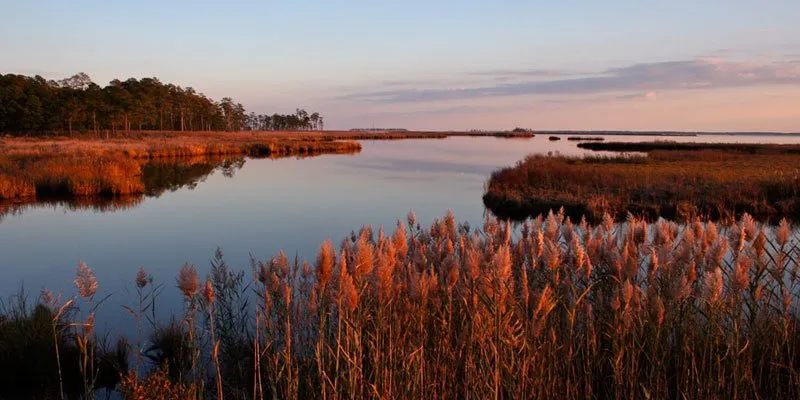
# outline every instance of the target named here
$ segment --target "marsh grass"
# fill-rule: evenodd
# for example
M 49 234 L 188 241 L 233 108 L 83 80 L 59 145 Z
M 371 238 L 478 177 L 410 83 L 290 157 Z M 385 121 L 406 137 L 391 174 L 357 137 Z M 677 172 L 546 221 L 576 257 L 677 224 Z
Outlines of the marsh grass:
M 531 133 L 490 133 L 480 134 L 457 132 L 385 132 L 381 133 L 345 132 L 156 132 L 129 133 L 110 139 L 103 139 L 89 135 L 67 138 L 58 136 L 39 138 L 13 137 L 0 138 L 0 201 L 29 201 L 36 198 L 59 197 L 109 197 L 139 195 L 148 190 L 142 179 L 142 165 L 149 160 L 159 161 L 206 157 L 268 157 L 273 158 L 293 156 L 304 157 L 325 154 L 355 154 L 361 151 L 360 140 L 441 139 L 452 136 L 533 137 Z
M 713 143 L 691 142 L 657 141 L 651 142 L 617 142 L 595 143 L 580 143 L 577 147 L 591 150 L 604 151 L 645 152 L 664 150 L 673 151 L 691 151 L 706 150 L 729 151 L 739 152 L 753 154 L 800 154 L 800 145 L 792 144 L 741 143 Z
M 103 156 L 99 157 L 37 157 L 14 157 L 0 162 L 0 200 L 18 200 L 39 197 L 71 196 L 75 197 L 102 196 L 110 197 L 143 193 L 144 185 L 141 180 L 141 172 L 140 163 L 132 159 Z
M 569 136 L 566 140 L 573 141 L 604 141 L 605 139 L 606 138 L 602 137 L 582 136 Z
M 651 224 L 630 216 L 619 225 L 607 214 L 599 224 L 574 223 L 561 212 L 528 221 L 517 227 L 488 218 L 479 230 L 457 223 L 452 213 L 422 228 L 412 214 L 390 234 L 367 227 L 348 236 L 336 249 L 329 240 L 322 245 L 313 264 L 280 253 L 269 260 L 252 260 L 253 282 L 245 282 L 244 274 L 231 271 L 218 250 L 205 287 L 192 266 L 183 266 L 176 282 L 186 301 L 184 316 L 166 325 L 153 324 L 145 353 L 151 372 L 123 374 L 122 394 L 130 399 L 142 393 L 177 393 L 188 398 L 436 398 L 694 398 L 797 398 L 800 394 L 800 333 L 798 319 L 800 236 L 785 220 L 773 227 L 757 224 L 748 214 L 727 227 L 700 220 L 681 225 L 663 219 Z M 50 310 L 39 305 L 33 312 L 14 312 L 7 307 L 0 318 L 2 362 L 24 364 L 33 353 L 42 360 L 37 372 L 26 379 L 31 388 L 45 388 L 51 397 L 58 393 Z M 70 319 L 78 316 L 74 309 L 57 325 L 63 362 L 80 360 Z M 15 334 L 23 331 L 17 324 L 39 320 L 38 334 Z M 64 376 L 66 391 L 81 390 L 81 377 Z M 141 285 L 143 272 L 131 283 Z
M 90 354 L 96 373 L 93 377 L 91 390 L 113 390 L 120 380 L 120 374 L 127 372 L 127 349 L 123 341 L 118 341 L 112 345 L 104 338 L 91 337 L 88 343 L 78 338 L 86 331 L 77 324 L 77 309 L 71 300 L 45 292 L 38 303 L 32 302 L 25 290 L 21 289 L 19 293 L 0 303 L 0 371 L 0 398 L 78 398 L 86 393 L 87 389 L 85 376 L 80 367 L 87 361 L 86 355 Z M 93 348 L 91 353 L 86 352 L 86 348 Z
M 530 156 L 513 166 L 493 172 L 486 186 L 483 202 L 494 214 L 507 218 L 521 219 L 562 207 L 574 220 L 584 216 L 592 222 L 599 222 L 606 212 L 618 220 L 623 220 L 628 212 L 653 220 L 659 217 L 688 221 L 698 216 L 715 220 L 734 219 L 746 212 L 760 219 L 775 222 L 784 217 L 800 221 L 800 205 L 797 201 L 800 193 L 800 156 L 783 152 L 755 153 L 726 150 L 677 151 L 673 150 L 653 150 L 645 156 L 625 155 L 610 157 L 562 157 Z

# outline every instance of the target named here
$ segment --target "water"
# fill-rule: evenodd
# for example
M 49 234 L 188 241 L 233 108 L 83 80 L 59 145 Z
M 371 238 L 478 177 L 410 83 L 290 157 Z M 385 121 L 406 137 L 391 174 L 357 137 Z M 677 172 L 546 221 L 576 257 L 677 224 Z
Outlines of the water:
M 135 201 L 115 211 L 106 211 L 57 205 L 24 208 L 19 214 L 5 216 L 0 222 L 0 268 L 4 273 L 0 286 L 0 298 L 16 293 L 22 284 L 35 297 L 43 287 L 73 295 L 72 281 L 78 262 L 83 260 L 97 273 L 101 295 L 113 294 L 102 306 L 98 319 L 99 327 L 113 326 L 115 332 L 132 330 L 133 322 L 120 306 L 132 302 L 133 280 L 140 266 L 165 286 L 160 303 L 165 314 L 180 309 L 179 295 L 174 283 L 179 268 L 185 262 L 196 264 L 203 277 L 209 269 L 208 262 L 217 246 L 223 249 L 229 266 L 250 272 L 249 255 L 265 260 L 282 249 L 291 257 L 313 259 L 318 246 L 328 237 L 337 243 L 347 234 L 363 225 L 384 226 L 390 233 L 398 219 L 404 219 L 409 210 L 414 210 L 420 222 L 426 224 L 452 210 L 458 221 L 468 221 L 474 226 L 480 225 L 486 213 L 481 199 L 485 182 L 494 169 L 513 164 L 528 154 L 549 152 L 574 155 L 591 153 L 576 147 L 577 142 L 564 140 L 551 142 L 545 134 L 531 139 L 468 138 L 456 137 L 440 140 L 364 141 L 362 153 L 355 155 L 330 155 L 301 159 L 248 159 L 240 169 L 233 168 L 224 174 L 219 169 L 204 179 L 198 179 L 194 188 L 184 187 Z M 654 138 L 660 140 L 686 141 L 800 143 L 800 136 L 714 136 Z M 653 136 L 608 136 L 605 141 L 652 141 Z

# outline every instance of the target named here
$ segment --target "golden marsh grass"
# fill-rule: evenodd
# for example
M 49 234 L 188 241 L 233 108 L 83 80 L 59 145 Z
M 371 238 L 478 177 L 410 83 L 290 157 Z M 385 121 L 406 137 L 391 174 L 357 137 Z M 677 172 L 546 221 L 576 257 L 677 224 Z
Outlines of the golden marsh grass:
M 185 300 L 184 315 L 173 324 L 140 329 L 152 345 L 128 350 L 150 361 L 137 373 L 122 371 L 122 392 L 132 399 L 135 393 L 180 393 L 237 399 L 266 398 L 694 398 L 796 398 L 800 393 L 800 335 L 798 316 L 800 238 L 785 220 L 775 227 L 758 224 L 748 215 L 729 227 L 698 220 L 682 226 L 664 219 L 652 224 L 632 217 L 618 225 L 607 215 L 600 224 L 572 223 L 562 212 L 526 221 L 519 227 L 489 219 L 479 230 L 458 223 L 451 214 L 421 228 L 412 214 L 390 234 L 366 226 L 336 247 L 325 241 L 313 262 L 291 259 L 282 252 L 270 259 L 252 261 L 252 280 L 226 266 L 221 251 L 214 256 L 206 285 L 200 285 L 199 270 L 188 264 L 175 273 Z M 141 294 L 138 309 L 143 311 L 161 288 L 141 271 L 130 278 Z M 0 320 L 0 335 L 7 334 L 30 316 L 5 312 Z M 3 336 L 0 346 L 10 345 L 21 338 Z M 63 321 L 62 335 L 79 335 Z M 62 350 L 69 358 L 75 353 L 65 341 Z

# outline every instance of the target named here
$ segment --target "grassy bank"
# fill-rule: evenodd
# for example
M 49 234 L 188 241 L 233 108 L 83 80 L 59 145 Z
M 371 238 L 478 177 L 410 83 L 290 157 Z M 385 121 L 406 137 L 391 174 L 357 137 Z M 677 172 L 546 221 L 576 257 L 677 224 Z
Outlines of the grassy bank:
M 755 154 L 800 154 L 800 145 L 786 144 L 731 143 L 698 143 L 690 142 L 686 143 L 667 141 L 658 141 L 654 142 L 643 142 L 635 143 L 627 142 L 581 143 L 577 145 L 580 148 L 599 151 L 640 152 L 649 152 L 661 150 L 678 151 L 692 151 L 707 150 L 730 151 L 741 152 Z
M 361 148 L 360 142 L 349 140 L 345 141 L 327 137 L 296 138 L 288 135 L 256 136 L 199 133 L 186 135 L 168 134 L 151 134 L 142 137 L 113 140 L 81 139 L 43 139 L 7 138 L 0 141 L 0 200 L 28 201 L 35 198 L 102 196 L 108 197 L 140 194 L 146 192 L 141 169 L 142 163 L 149 160 L 225 156 L 277 157 L 328 154 L 350 154 L 359 152 Z
M 566 140 L 573 141 L 603 141 L 606 140 L 602 137 L 596 137 L 576 136 L 569 136 Z
M 108 155 L 92 156 L 56 156 L 55 157 L 33 156 L 25 157 L 19 156 L 0 159 L 0 199 L 11 200 L 61 196 L 81 197 L 86 196 L 116 196 L 143 193 L 144 185 L 141 180 L 141 172 L 140 163 L 131 158 Z
M 385 132 L 376 133 L 327 131 L 323 132 L 304 131 L 234 132 L 159 132 L 147 131 L 109 138 L 87 135 L 81 136 L 40 138 L 10 137 L 0 138 L 0 200 L 29 201 L 34 198 L 47 197 L 119 196 L 143 194 L 146 189 L 141 179 L 141 160 L 168 159 L 214 156 L 243 156 L 266 157 L 309 156 L 324 154 L 354 154 L 361 150 L 360 140 L 440 139 L 452 136 L 493 136 L 505 138 L 524 138 L 534 136 L 529 133 L 511 133 L 505 132 L 476 134 L 459 132 Z
M 7 215 L 14 215 L 30 208 L 52 206 L 58 206 L 70 210 L 91 210 L 97 212 L 111 212 L 133 208 L 142 202 L 146 196 L 157 197 L 168 191 L 173 191 L 183 188 L 193 189 L 215 171 L 219 171 L 223 176 L 230 177 L 247 162 L 242 156 L 198 156 L 167 159 L 161 158 L 138 160 L 130 167 L 138 169 L 136 194 L 110 194 L 103 196 L 62 196 L 60 190 L 55 191 L 56 195 L 48 195 L 44 189 L 37 196 L 19 197 L 8 200 L 0 200 L 0 221 Z M 77 181 L 79 177 L 69 175 L 59 178 L 68 184 Z M 52 179 L 52 175 L 45 175 L 48 179 Z M 108 169 L 109 164 L 100 167 Z M 109 161 L 112 166 L 115 161 Z M 109 181 L 109 185 L 116 184 Z
M 727 229 L 703 221 L 683 226 L 666 221 L 650 224 L 631 218 L 624 224 L 574 225 L 561 213 L 528 221 L 516 235 L 510 226 L 489 219 L 479 232 L 457 223 L 451 214 L 421 229 L 412 215 L 390 235 L 367 228 L 346 238 L 337 249 L 328 241 L 321 246 L 314 262 L 290 261 L 282 252 L 269 260 L 252 261 L 252 274 L 232 270 L 217 251 L 205 284 L 193 265 L 180 268 L 175 283 L 184 296 L 184 312 L 171 323 L 148 322 L 147 315 L 157 303 L 160 290 L 176 290 L 170 281 L 161 286 L 143 271 L 131 277 L 134 299 L 128 310 L 139 329 L 115 345 L 97 339 L 93 312 L 104 293 L 88 266 L 78 268 L 77 297 L 60 298 L 45 290 L 39 306 L 14 299 L 0 313 L 0 397 L 56 397 L 59 390 L 72 396 L 101 387 L 118 387 L 127 399 L 144 398 L 301 398 L 797 398 L 800 394 L 800 333 L 798 317 L 798 235 L 784 222 L 774 229 L 760 226 L 748 216 Z M 74 368 L 82 362 L 94 368 Z
M 607 212 L 619 221 L 629 212 L 652 219 L 660 216 L 685 221 L 698 216 L 715 219 L 732 219 L 746 211 L 757 218 L 775 221 L 783 217 L 800 220 L 800 181 L 800 156 L 770 149 L 768 153 L 712 150 L 696 151 L 652 150 L 647 157 L 596 157 L 582 158 L 531 156 L 514 166 L 495 171 L 489 179 L 483 199 L 486 206 L 495 214 L 504 217 L 518 219 L 563 206 L 568 214 L 574 218 L 585 216 L 591 221 L 598 221 Z

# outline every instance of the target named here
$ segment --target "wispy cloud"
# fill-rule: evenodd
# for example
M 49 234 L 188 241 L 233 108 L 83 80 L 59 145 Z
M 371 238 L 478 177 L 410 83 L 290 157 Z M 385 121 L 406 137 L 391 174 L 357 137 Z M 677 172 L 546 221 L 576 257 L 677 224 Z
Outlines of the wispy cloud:
M 574 71 L 558 69 L 539 69 L 533 68 L 531 69 L 495 69 L 476 71 L 471 73 L 471 75 L 481 76 L 502 77 L 557 77 L 581 75 L 582 73 Z
M 649 91 L 648 92 L 627 94 L 616 96 L 617 99 L 626 100 L 634 100 L 653 101 L 657 101 L 661 95 L 657 92 Z
M 800 85 L 800 64 L 797 60 L 765 62 L 733 61 L 725 58 L 696 58 L 698 59 L 634 64 L 622 67 L 610 68 L 595 74 L 576 77 L 565 77 L 555 70 L 529 70 L 530 75 L 539 78 L 548 76 L 554 79 L 540 79 L 509 83 L 503 83 L 473 87 L 434 89 L 408 88 L 387 88 L 350 94 L 342 97 L 346 99 L 383 103 L 394 103 L 473 99 L 528 95 L 581 95 L 607 93 L 653 93 L 668 90 L 709 89 L 765 85 Z M 492 72 L 503 77 L 502 70 L 477 72 L 481 74 Z

